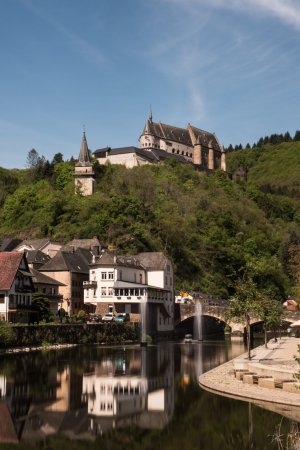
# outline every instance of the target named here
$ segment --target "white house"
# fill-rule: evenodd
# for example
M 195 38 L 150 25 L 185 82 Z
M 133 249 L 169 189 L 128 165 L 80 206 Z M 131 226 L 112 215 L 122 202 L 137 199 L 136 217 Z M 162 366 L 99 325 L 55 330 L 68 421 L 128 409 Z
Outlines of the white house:
M 89 281 L 83 283 L 84 291 L 84 304 L 93 306 L 94 311 L 102 315 L 107 312 L 119 313 L 124 312 L 129 313 L 132 321 L 142 321 L 142 331 L 147 334 L 170 333 L 174 330 L 174 305 L 173 272 L 172 263 L 163 253 L 157 252 L 140 253 L 134 256 L 117 256 L 109 252 L 103 252 L 98 257 L 94 257 L 89 273 Z
M 30 307 L 32 300 L 32 294 L 34 291 L 34 287 L 32 281 L 32 276 L 29 270 L 28 264 L 24 253 L 14 252 L 0 252 L 0 317 L 6 321 L 19 322 L 27 322 L 30 314 Z

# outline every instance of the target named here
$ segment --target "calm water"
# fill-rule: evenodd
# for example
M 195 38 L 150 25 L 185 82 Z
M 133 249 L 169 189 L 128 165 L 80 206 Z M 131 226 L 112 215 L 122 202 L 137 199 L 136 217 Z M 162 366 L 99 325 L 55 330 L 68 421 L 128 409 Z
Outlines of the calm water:
M 185 344 L 181 343 L 168 343 L 142 348 L 138 346 L 111 348 L 98 346 L 77 348 L 69 350 L 34 352 L 17 356 L 11 355 L 0 358 L 0 448 L 30 449 L 35 448 L 60 449 L 153 450 L 182 450 L 265 449 L 300 448 L 290 442 L 298 439 L 297 411 L 281 411 L 284 416 L 255 405 L 210 394 L 198 386 L 198 375 L 242 353 L 244 349 L 242 342 L 208 341 L 200 343 Z

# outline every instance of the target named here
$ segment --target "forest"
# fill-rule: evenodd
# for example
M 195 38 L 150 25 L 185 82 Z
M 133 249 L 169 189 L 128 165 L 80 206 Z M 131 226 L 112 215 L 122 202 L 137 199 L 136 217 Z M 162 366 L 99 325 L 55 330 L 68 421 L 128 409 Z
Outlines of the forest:
M 249 147 L 227 152 L 227 173 L 220 170 L 213 173 L 199 172 L 191 164 L 180 164 L 170 158 L 164 164 L 143 166 L 130 169 L 117 165 L 101 166 L 94 160 L 96 178 L 94 195 L 84 198 L 74 191 L 74 160 L 64 161 L 61 153 L 54 155 L 52 162 L 47 161 L 34 150 L 29 151 L 27 168 L 21 170 L 0 168 L 0 239 L 7 237 L 31 238 L 46 237 L 65 243 L 74 238 L 88 238 L 97 236 L 104 248 L 114 248 L 120 253 L 135 254 L 142 251 L 163 251 L 173 260 L 176 277 L 176 289 L 185 289 L 206 292 L 225 298 L 231 296 L 239 280 L 250 274 L 257 284 L 272 291 L 273 298 L 284 299 L 290 295 L 300 299 L 300 142 L 295 140 L 273 144 L 269 142 L 261 146 Z

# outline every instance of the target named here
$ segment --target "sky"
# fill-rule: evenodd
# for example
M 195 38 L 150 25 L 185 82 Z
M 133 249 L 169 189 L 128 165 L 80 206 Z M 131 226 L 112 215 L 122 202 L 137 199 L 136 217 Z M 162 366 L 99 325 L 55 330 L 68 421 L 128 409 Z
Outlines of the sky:
M 91 151 L 104 147 L 139 146 L 139 139 L 151 108 L 154 121 L 185 128 L 189 122 L 199 128 L 215 133 L 224 146 L 257 142 L 259 138 L 267 135 L 289 131 L 292 136 L 300 126 L 300 0 L 43 0 L 0 0 L 0 49 L 1 53 L 0 88 L 0 166 L 7 168 L 25 168 L 28 152 L 33 148 L 50 162 L 56 153 L 62 153 L 65 160 L 78 157 L 84 128 Z

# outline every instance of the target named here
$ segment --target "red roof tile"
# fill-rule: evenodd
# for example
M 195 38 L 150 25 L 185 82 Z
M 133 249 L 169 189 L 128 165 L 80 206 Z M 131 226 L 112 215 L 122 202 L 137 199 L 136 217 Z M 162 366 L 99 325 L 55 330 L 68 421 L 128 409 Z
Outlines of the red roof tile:
M 11 288 L 13 282 L 23 257 L 23 253 L 17 252 L 0 252 L 0 290 L 7 290 Z

